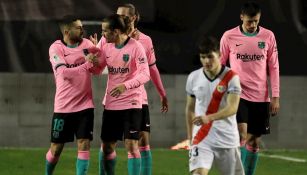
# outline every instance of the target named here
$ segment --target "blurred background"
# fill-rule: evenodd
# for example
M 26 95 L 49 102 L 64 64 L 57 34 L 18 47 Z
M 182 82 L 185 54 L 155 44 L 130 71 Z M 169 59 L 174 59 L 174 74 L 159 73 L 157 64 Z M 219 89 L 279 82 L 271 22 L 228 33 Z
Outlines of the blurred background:
M 154 43 L 158 66 L 169 98 L 170 108 L 168 114 L 162 115 L 159 111 L 160 105 L 157 93 L 151 83 L 147 84 L 152 120 L 152 145 L 158 147 L 168 147 L 186 138 L 184 113 L 185 99 L 185 86 L 187 74 L 200 66 L 197 50 L 198 39 L 203 35 L 212 35 L 220 39 L 224 31 L 241 24 L 239 16 L 241 4 L 246 0 L 189 0 L 133 0 L 129 1 L 109 0 L 54 0 L 50 1 L 40 0 L 0 0 L 0 7 L 0 118 L 0 146 L 9 147 L 40 147 L 49 145 L 49 132 L 53 107 L 54 87 L 53 76 L 48 54 L 49 46 L 56 40 L 61 38 L 61 34 L 55 21 L 68 13 L 79 16 L 83 21 L 86 37 L 94 33 L 101 33 L 100 21 L 105 17 L 115 12 L 118 5 L 124 3 L 134 3 L 141 15 L 141 20 L 138 27 L 141 31 L 150 36 Z M 306 148 L 307 140 L 305 123 L 307 123 L 307 115 L 305 111 L 307 100 L 306 88 L 307 84 L 307 0 L 258 0 L 262 8 L 262 16 L 260 25 L 273 31 L 278 44 L 281 80 L 281 110 L 278 117 L 272 119 L 272 134 L 264 138 L 264 147 L 277 148 Z M 99 137 L 102 108 L 100 104 L 106 81 L 106 76 L 93 77 L 93 86 L 96 106 L 95 129 L 96 137 L 94 142 L 99 147 Z

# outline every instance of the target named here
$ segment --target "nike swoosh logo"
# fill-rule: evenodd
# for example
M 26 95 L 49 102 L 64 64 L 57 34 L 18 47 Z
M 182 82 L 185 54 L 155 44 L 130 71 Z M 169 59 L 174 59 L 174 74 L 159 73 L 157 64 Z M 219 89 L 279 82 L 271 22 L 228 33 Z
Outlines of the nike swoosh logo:
M 65 57 L 69 55 L 71 54 L 64 54 L 64 58 Z
M 244 44 L 236 44 L 236 47 L 243 45 Z

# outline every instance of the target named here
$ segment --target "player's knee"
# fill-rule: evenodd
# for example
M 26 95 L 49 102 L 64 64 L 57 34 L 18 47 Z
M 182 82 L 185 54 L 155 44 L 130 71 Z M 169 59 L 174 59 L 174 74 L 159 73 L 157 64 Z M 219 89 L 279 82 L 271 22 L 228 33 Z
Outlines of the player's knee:
M 90 140 L 88 139 L 78 139 L 77 144 L 78 142 L 78 150 L 81 151 L 86 151 L 90 149 Z
M 107 155 L 113 153 L 115 150 L 115 144 L 108 143 L 104 143 L 103 146 L 103 152 Z
M 141 131 L 143 132 L 140 132 L 139 146 L 143 147 L 149 145 L 149 133 L 147 132 Z
M 128 158 L 140 158 L 141 156 L 139 149 L 133 149 L 135 150 L 128 151 Z
M 51 145 L 51 149 L 50 147 L 52 155 L 56 157 L 60 156 L 61 153 L 63 149 L 64 145 L 65 144 L 58 144 L 52 143 Z
M 193 173 L 190 174 L 195 175 L 207 175 L 208 174 L 208 170 L 202 168 L 198 168 L 200 169 L 197 169 L 191 172 Z

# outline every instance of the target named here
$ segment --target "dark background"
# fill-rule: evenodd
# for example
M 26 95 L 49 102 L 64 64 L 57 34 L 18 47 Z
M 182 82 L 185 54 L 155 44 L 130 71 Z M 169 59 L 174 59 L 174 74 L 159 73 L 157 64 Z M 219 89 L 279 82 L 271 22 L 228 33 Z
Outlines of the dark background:
M 155 48 L 158 68 L 162 74 L 186 74 L 200 66 L 197 51 L 197 42 L 202 35 L 211 35 L 220 38 L 225 31 L 241 24 L 239 16 L 241 4 L 246 0 L 192 0 L 188 1 L 180 0 L 139 0 L 129 1 L 107 0 L 88 0 L 84 1 L 68 0 L 1 0 L 0 3 L 0 72 L 10 72 L 47 73 L 52 71 L 49 61 L 48 54 L 49 47 L 56 39 L 60 39 L 61 35 L 55 21 L 63 16 L 67 14 L 73 14 L 78 16 L 85 21 L 100 21 L 106 16 L 114 12 L 119 4 L 126 3 L 133 3 L 139 10 L 141 14 L 141 21 L 138 28 L 143 32 L 152 38 Z M 304 0 L 258 0 L 262 8 L 262 16 L 260 25 L 273 31 L 277 40 L 281 75 L 307 75 L 307 69 L 305 68 L 307 64 L 307 33 L 306 29 L 307 13 L 307 2 Z M 101 33 L 99 22 L 97 25 L 87 25 L 83 24 L 87 35 L 96 32 Z

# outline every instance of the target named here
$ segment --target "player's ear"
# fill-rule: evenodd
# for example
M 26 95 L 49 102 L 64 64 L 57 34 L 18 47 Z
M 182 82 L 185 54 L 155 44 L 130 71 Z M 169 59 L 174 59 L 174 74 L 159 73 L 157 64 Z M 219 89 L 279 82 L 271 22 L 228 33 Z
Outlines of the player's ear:
M 240 18 L 242 22 L 243 20 L 243 14 L 240 14 Z

